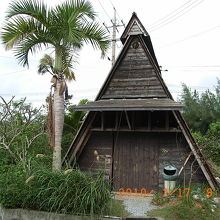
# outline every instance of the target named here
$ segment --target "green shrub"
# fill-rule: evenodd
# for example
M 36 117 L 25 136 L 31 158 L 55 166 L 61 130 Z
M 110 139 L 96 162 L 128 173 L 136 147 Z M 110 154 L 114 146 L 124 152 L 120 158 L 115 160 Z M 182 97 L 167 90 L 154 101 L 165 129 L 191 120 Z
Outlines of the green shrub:
M 103 180 L 104 176 L 101 172 L 96 178 L 86 175 L 79 170 L 75 170 L 67 174 L 63 172 L 53 172 L 44 167 L 39 167 L 34 170 L 32 176 L 28 178 L 25 173 L 15 166 L 11 166 L 7 173 L 2 173 L 0 176 L 0 182 L 1 186 L 0 191 L 0 200 L 3 206 L 7 208 L 22 208 L 46 211 L 63 213 L 84 214 L 101 213 L 109 201 L 110 199 L 110 192 L 109 184 Z M 27 184 L 27 179 L 29 180 Z
M 218 121 L 215 123 L 210 124 L 209 129 L 206 134 L 203 135 L 199 132 L 192 133 L 197 142 L 199 146 L 202 150 L 204 154 L 207 158 L 209 158 L 218 166 L 220 166 L 220 156 L 219 158 L 220 152 L 220 143 L 219 136 L 220 130 L 219 125 L 220 127 L 220 122 Z
M 22 206 L 22 201 L 25 196 L 25 192 L 24 187 L 25 176 L 23 172 L 21 171 L 14 165 L 15 166 L 7 166 L 1 167 L 0 182 L 0 201 L 2 205 L 6 208 L 21 208 Z

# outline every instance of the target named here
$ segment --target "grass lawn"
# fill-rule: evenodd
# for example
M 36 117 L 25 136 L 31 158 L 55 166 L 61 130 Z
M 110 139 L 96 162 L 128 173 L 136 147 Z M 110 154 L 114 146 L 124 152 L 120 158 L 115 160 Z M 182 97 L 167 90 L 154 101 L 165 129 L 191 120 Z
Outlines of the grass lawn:
M 206 201 L 207 202 L 202 202 L 192 201 L 189 203 L 186 202 L 181 199 L 172 199 L 166 204 L 161 207 L 161 208 L 154 210 L 148 212 L 147 215 L 152 216 L 156 216 L 164 218 L 166 220 L 219 220 L 220 218 L 220 207 L 217 207 L 213 213 L 211 210 L 210 203 Z

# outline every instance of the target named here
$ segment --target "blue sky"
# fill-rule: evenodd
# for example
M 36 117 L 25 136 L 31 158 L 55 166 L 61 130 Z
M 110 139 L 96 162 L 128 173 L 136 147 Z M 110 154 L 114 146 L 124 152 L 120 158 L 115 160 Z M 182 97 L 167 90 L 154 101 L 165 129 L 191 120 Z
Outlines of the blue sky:
M 162 71 L 162 75 L 170 90 L 174 97 L 177 98 L 181 90 L 181 83 L 185 83 L 191 87 L 203 91 L 208 88 L 212 89 L 216 82 L 216 78 L 220 76 L 220 15 L 219 11 L 220 5 L 220 0 L 171 0 L 167 1 L 161 0 L 139 0 L 133 1 L 117 0 L 92 0 L 94 7 L 98 14 L 98 21 L 105 22 L 107 26 L 111 25 L 110 19 L 113 14 L 112 4 L 117 8 L 118 21 L 122 18 L 126 25 L 129 20 L 134 10 L 151 36 L 157 58 L 160 65 L 169 71 Z M 18 65 L 11 51 L 5 51 L 2 45 L 0 47 L 0 75 L 1 79 L 0 94 L 8 100 L 13 94 L 18 98 L 27 96 L 27 100 L 38 106 L 44 103 L 50 87 L 50 75 L 40 76 L 37 73 L 37 67 L 39 59 L 46 53 L 50 52 L 50 50 L 43 51 L 34 56 L 30 56 L 30 68 L 28 69 Z M 70 92 L 74 96 L 72 103 L 76 103 L 83 98 L 94 99 L 105 79 L 111 67 L 111 62 L 106 59 L 100 59 L 100 52 L 94 50 L 89 46 L 85 46 L 80 52 L 79 63 L 75 66 L 76 81 L 68 85 Z M 8 0 L 1 2 L 0 15 L 0 25 L 2 26 L 8 5 L 11 1 Z M 61 0 L 44 0 L 52 6 L 63 1 Z M 117 55 L 121 49 L 121 45 L 118 41 Z M 118 39 L 124 28 L 119 28 Z M 111 51 L 110 49 L 107 56 L 111 57 Z

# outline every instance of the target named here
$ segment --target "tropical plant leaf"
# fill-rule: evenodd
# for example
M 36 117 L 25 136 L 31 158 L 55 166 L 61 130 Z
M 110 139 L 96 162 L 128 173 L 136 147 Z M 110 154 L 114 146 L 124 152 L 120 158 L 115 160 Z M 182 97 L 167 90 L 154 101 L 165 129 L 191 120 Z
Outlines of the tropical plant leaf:
M 51 10 L 41 1 L 33 0 L 23 0 L 21 1 L 13 1 L 13 2 L 9 4 L 9 9 L 7 12 L 7 17 L 10 18 L 19 15 L 25 15 L 30 16 L 30 17 L 35 19 L 46 27 L 49 27 L 48 17 L 49 19 L 50 17 Z
M 38 67 L 38 73 L 43 75 L 48 72 L 51 74 L 54 74 L 54 59 L 50 56 L 47 54 L 45 54 L 43 58 L 40 59 L 40 63 Z
M 45 46 L 51 46 L 56 50 L 61 48 L 60 56 L 62 56 L 62 69 L 58 68 L 61 72 L 65 73 L 67 79 L 71 80 L 75 78 L 72 69 L 78 54 L 78 50 L 82 48 L 84 42 L 92 45 L 96 49 L 101 49 L 103 56 L 108 48 L 109 42 L 105 30 L 100 27 L 98 23 L 93 23 L 96 15 L 90 2 L 85 0 L 68 0 L 54 8 L 48 8 L 47 5 L 40 1 L 34 0 L 21 0 L 10 3 L 7 15 L 8 20 L 5 24 L 2 30 L 1 37 L 5 45 L 6 49 L 13 49 L 18 60 L 23 66 L 28 65 L 28 53 L 34 53 L 37 49 L 41 49 Z M 49 68 L 46 69 L 41 67 L 40 73 L 44 73 L 49 71 Z
M 20 44 L 15 46 L 14 49 L 15 55 L 21 65 L 25 66 L 29 66 L 28 57 L 30 51 L 33 55 L 37 50 L 41 50 L 43 45 L 44 46 L 46 47 L 51 43 L 50 39 L 43 36 L 33 34 L 22 41 L 21 40 Z
M 90 43 L 93 47 L 95 49 L 100 49 L 102 53 L 102 56 L 105 56 L 107 50 L 109 45 L 109 40 L 106 34 L 106 32 L 105 30 L 101 28 L 99 24 L 95 22 L 96 23 L 92 22 L 94 23 L 86 23 L 82 28 L 82 33 L 84 33 L 84 35 L 83 39 L 86 43 Z

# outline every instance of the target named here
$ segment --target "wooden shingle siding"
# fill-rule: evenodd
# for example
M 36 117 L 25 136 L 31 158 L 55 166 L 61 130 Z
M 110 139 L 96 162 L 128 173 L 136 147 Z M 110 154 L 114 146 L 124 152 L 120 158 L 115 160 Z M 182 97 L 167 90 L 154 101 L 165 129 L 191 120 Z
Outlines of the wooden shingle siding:
M 118 98 L 131 98 L 135 97 L 146 98 L 163 98 L 167 96 L 161 83 L 159 80 L 154 68 L 150 62 L 140 42 L 136 37 L 131 42 L 129 47 L 125 56 L 122 60 L 119 66 L 115 71 L 107 89 L 101 99 Z M 140 46 L 136 49 L 132 46 L 135 41 Z
M 156 97 L 160 96 L 161 97 L 165 97 L 164 95 L 164 91 L 162 90 L 157 90 L 157 94 L 155 94 L 154 89 L 150 90 L 148 88 L 146 92 L 146 89 L 142 89 L 138 88 L 137 90 L 133 91 L 134 90 L 129 90 L 129 89 L 127 86 L 126 88 L 122 88 L 117 90 L 110 90 L 106 92 L 106 95 L 110 95 L 107 97 L 110 97 L 111 95 L 115 97 L 114 98 L 120 97 L 123 98 L 130 98 L 130 93 L 132 92 L 133 97 L 135 95 L 137 95 L 137 97 L 140 93 L 141 91 L 142 96 L 141 94 L 142 99 L 144 97 Z
M 113 80 L 114 81 L 120 80 L 124 81 L 129 80 L 130 82 L 130 78 L 135 79 L 133 80 L 137 79 L 141 80 L 144 79 L 148 79 L 152 77 L 155 77 L 154 71 L 149 69 L 150 70 L 131 70 L 133 71 L 129 70 L 119 71 L 118 72 L 115 76 Z M 127 74 L 127 78 L 125 78 L 125 74 Z M 135 77 L 133 76 L 135 73 Z
M 138 92 L 136 92 L 136 94 L 133 93 L 132 97 L 131 96 L 130 94 L 126 94 L 122 93 L 123 94 L 116 93 L 112 94 L 111 92 L 111 94 L 107 94 L 102 97 L 108 99 L 114 98 L 117 99 L 121 98 L 120 99 L 126 98 L 159 98 L 157 97 L 160 96 L 160 98 L 166 98 L 167 96 L 163 94 L 152 94 L 146 93 L 148 94 L 141 94 L 140 96 Z

